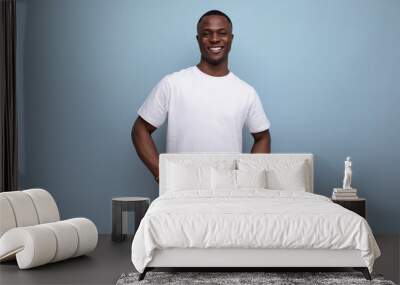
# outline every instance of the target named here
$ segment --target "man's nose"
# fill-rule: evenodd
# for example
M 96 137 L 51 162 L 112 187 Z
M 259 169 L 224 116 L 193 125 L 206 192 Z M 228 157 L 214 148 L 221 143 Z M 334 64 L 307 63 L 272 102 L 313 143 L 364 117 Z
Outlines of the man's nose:
M 216 33 L 212 33 L 211 38 L 210 36 L 210 41 L 213 42 L 218 42 L 220 39 L 218 34 Z

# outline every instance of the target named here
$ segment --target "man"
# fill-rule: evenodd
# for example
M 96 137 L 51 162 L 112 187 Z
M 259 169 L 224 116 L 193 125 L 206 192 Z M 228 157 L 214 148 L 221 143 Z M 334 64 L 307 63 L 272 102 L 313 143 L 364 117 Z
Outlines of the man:
M 168 116 L 167 141 L 167 152 L 171 153 L 186 152 L 242 152 L 242 129 L 245 124 L 255 140 L 250 153 L 269 153 L 271 140 L 269 131 L 270 123 L 266 116 L 259 98 L 254 88 L 240 79 L 228 70 L 228 56 L 233 38 L 231 21 L 227 15 L 217 10 L 213 10 L 204 14 L 199 20 L 197 26 L 197 39 L 201 54 L 200 63 L 196 65 L 165 76 L 153 89 L 138 111 L 138 116 L 132 128 L 132 140 L 137 153 L 141 159 L 152 173 L 158 184 L 159 168 L 158 152 L 151 135 L 156 129 L 162 125 Z

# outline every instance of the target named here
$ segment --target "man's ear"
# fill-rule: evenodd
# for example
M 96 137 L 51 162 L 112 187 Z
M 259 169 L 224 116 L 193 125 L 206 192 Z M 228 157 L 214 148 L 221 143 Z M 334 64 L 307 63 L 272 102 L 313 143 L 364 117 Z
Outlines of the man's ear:
M 234 37 L 234 34 L 232 34 L 232 41 Z

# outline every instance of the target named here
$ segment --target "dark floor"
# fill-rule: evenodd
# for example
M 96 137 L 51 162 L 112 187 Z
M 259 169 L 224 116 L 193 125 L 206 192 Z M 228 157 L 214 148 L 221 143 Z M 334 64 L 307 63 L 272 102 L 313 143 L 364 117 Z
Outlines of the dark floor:
M 27 270 L 19 270 L 17 266 L 16 262 L 0 263 L 0 285 L 17 284 L 115 284 L 122 273 L 135 271 L 130 258 L 131 243 L 130 239 L 120 243 L 112 242 L 110 235 L 100 235 L 96 250 L 88 255 L 62 261 Z
M 130 259 L 130 255 L 131 237 L 124 242 L 116 243 L 111 241 L 110 235 L 100 235 L 98 245 L 96 250 L 87 256 L 83 256 L 73 259 L 63 261 L 27 270 L 19 270 L 17 266 L 16 262 L 11 262 L 0 264 L 0 285 L 13 284 L 115 284 L 121 273 L 135 271 Z M 382 256 L 376 261 L 375 265 L 374 272 L 384 274 L 385 278 L 393 281 L 399 284 L 400 274 L 400 235 L 377 235 L 376 238 L 382 252 Z

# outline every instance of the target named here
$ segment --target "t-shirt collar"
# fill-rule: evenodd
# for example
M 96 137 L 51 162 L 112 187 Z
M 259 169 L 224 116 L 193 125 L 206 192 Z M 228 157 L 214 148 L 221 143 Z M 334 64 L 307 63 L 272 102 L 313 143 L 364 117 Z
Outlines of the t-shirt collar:
M 194 68 L 195 72 L 201 76 L 204 76 L 202 77 L 218 80 L 223 80 L 231 77 L 232 76 L 232 72 L 230 70 L 229 73 L 227 75 L 221 76 L 213 76 L 206 73 L 202 71 L 195 65 Z

